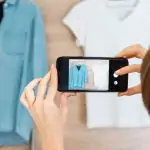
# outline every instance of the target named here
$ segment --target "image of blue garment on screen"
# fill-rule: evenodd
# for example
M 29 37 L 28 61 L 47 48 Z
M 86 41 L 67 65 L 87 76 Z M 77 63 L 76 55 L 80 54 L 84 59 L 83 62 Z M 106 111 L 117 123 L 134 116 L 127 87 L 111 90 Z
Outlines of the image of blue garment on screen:
M 88 70 L 86 65 L 82 64 L 80 65 L 74 65 L 70 67 L 69 72 L 69 89 L 84 89 L 86 84 L 88 80 Z

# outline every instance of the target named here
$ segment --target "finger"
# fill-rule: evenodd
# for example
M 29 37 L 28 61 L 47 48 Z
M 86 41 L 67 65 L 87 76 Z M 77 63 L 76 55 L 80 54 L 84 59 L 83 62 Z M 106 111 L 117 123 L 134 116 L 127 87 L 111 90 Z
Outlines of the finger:
M 141 85 L 139 85 L 128 89 L 127 97 L 128 96 L 129 96 L 141 93 Z
M 48 93 L 46 99 L 47 99 L 52 102 L 52 101 L 54 98 L 57 92 L 57 79 L 58 81 L 57 75 L 57 71 L 54 65 L 51 66 L 50 75 L 50 79 Z
M 47 89 L 47 85 L 50 79 L 50 72 L 48 72 L 40 82 L 38 89 L 37 96 L 37 100 L 40 100 L 45 98 L 46 91 Z
M 28 92 L 28 89 L 32 89 L 31 90 L 39 83 L 41 79 L 35 79 L 29 83 L 25 88 L 25 89 L 22 94 L 20 100 L 23 105 L 27 108 L 29 108 L 29 103 L 31 102 L 27 99 L 26 94 L 26 89 Z M 28 93 L 28 97 L 30 97 L 29 95 Z M 33 94 L 34 95 L 33 92 L 31 95 Z M 34 96 L 32 96 L 30 96 L 32 97 Z M 32 98 L 32 99 L 33 99 L 34 98 Z
M 134 46 L 130 46 L 126 48 L 122 51 L 116 55 L 116 57 L 120 57 L 129 58 L 136 57 L 138 52 L 139 52 L 139 46 L 132 45 Z
M 129 96 L 141 93 L 141 85 L 137 85 L 137 86 L 130 88 L 125 92 L 121 93 L 119 93 L 119 96 Z
M 62 95 L 64 95 L 69 98 L 69 97 L 78 95 L 74 92 L 75 93 L 70 92 L 72 93 L 67 92 L 69 93 L 62 93 Z
M 76 96 L 76 93 L 61 93 L 60 100 L 60 107 L 65 110 L 62 110 L 67 113 L 68 111 L 68 107 L 67 102 L 69 97 L 74 96 Z
M 33 89 L 29 89 L 27 88 L 25 92 L 25 98 L 28 104 L 28 107 L 32 107 L 35 101 L 35 97 Z
M 67 105 L 67 101 L 68 97 L 65 93 L 62 93 L 60 96 L 60 105 L 62 108 L 66 106 Z
M 62 101 L 60 101 L 60 103 L 63 106 L 63 103 L 65 105 L 65 99 L 68 99 L 69 97 L 71 97 L 71 96 L 76 96 L 76 93 L 61 93 L 61 96 L 60 97 Z M 64 98 L 66 98 L 64 99 Z
M 140 73 L 141 67 L 141 65 L 139 64 L 136 64 L 132 65 L 126 66 L 116 71 L 115 74 L 120 75 L 124 75 L 130 73 L 136 72 Z
M 37 79 L 35 79 L 30 82 L 25 88 L 26 89 L 31 89 L 35 88 L 38 83 L 40 82 L 41 78 Z
M 23 92 L 20 98 L 20 102 L 28 109 L 29 107 L 25 96 L 25 92 Z
M 35 79 L 29 83 L 26 87 L 24 91 L 24 95 L 25 99 L 28 104 L 28 107 L 32 107 L 32 105 L 33 105 L 35 101 L 34 90 L 33 90 L 40 81 L 42 79 Z
M 133 45 L 126 48 L 115 56 L 116 57 L 118 57 L 131 58 L 135 57 L 139 58 L 143 58 L 145 55 L 147 51 L 148 50 L 144 49 L 141 45 L 137 44 L 135 45 Z
M 64 93 L 63 92 L 60 96 L 60 107 L 62 112 L 64 116 L 68 113 L 68 102 L 67 104 L 68 100 L 68 96 Z
M 119 98 L 120 97 L 123 96 L 127 96 L 127 90 L 126 92 L 122 92 L 118 93 Z
M 133 48 L 129 47 L 125 49 L 116 55 L 114 56 L 119 58 L 120 57 L 127 58 L 131 58 L 136 57 L 136 51 L 132 50 L 131 49 Z

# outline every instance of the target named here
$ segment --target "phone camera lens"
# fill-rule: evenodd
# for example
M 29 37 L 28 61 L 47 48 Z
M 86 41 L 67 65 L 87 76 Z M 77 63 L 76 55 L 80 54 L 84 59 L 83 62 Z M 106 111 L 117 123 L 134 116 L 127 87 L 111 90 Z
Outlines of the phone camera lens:
M 113 75 L 116 79 L 118 76 L 118 75 L 114 73 Z
M 116 81 L 114 81 L 114 85 L 117 85 L 119 83 Z

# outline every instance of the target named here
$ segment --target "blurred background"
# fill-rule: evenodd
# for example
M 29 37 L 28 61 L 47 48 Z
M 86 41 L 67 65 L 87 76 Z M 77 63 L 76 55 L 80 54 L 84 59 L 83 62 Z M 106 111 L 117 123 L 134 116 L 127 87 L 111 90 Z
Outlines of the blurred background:
M 86 129 L 86 105 L 85 101 L 84 94 L 81 94 L 76 97 L 70 98 L 68 102 L 69 104 L 69 113 L 65 137 L 65 150 L 149 150 L 149 146 L 150 128 L 118 129 L 112 128 L 106 129 L 108 128 L 94 129 Z M 36 0 L 37 5 L 39 6 L 42 12 L 45 22 L 45 29 L 47 40 L 47 48 L 49 56 L 49 63 L 55 63 L 57 57 L 64 55 L 72 55 L 76 56 L 83 55 L 83 51 L 76 46 L 74 37 L 69 30 L 62 23 L 62 19 L 66 14 L 75 4 L 79 2 L 78 0 Z M 27 144 L 22 146 L 12 147 L 1 147 L 0 150 L 27 150 L 32 149 Z M 41 150 L 39 141 L 38 140 L 38 135 L 34 135 L 34 143 L 33 150 Z

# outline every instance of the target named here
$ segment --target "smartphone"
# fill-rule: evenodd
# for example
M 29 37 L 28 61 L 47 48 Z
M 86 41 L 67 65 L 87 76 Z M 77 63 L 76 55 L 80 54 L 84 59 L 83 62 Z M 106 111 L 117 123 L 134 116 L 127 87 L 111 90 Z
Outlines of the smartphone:
M 63 92 L 123 92 L 127 90 L 128 86 L 128 74 L 120 76 L 116 75 L 115 72 L 117 70 L 128 65 L 128 60 L 124 58 L 119 58 L 99 57 L 59 57 L 57 60 L 56 65 L 58 73 L 58 91 Z

